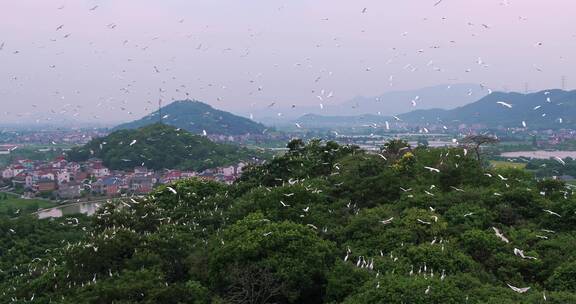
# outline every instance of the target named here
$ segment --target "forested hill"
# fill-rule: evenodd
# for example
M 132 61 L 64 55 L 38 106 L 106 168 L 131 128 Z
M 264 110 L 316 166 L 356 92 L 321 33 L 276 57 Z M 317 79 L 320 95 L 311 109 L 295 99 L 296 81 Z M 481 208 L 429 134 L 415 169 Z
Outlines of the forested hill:
M 48 223 L 30 219 L 25 221 L 7 220 L 0 222 L 1 251 L 0 276 L 1 304 L 12 301 L 46 303 L 339 303 L 357 304 L 374 303 L 501 304 L 576 303 L 576 200 L 572 191 L 561 182 L 550 180 L 537 181 L 525 172 L 515 169 L 486 169 L 469 153 L 460 148 L 435 149 L 422 147 L 410 149 L 401 141 L 387 143 L 380 155 L 369 154 L 356 148 L 315 141 L 306 144 L 294 139 L 288 152 L 264 165 L 248 169 L 239 182 L 230 186 L 218 183 L 192 179 L 161 187 L 145 199 L 118 204 L 108 203 L 87 223 L 67 219 L 57 220 L 50 226 L 31 223 Z M 46 230 L 82 231 L 86 230 L 82 238 L 52 239 Z M 34 229 L 44 230 L 39 241 Z
M 152 169 L 188 169 L 197 170 L 230 164 L 244 160 L 249 160 L 252 156 L 257 156 L 257 152 L 232 145 L 215 143 L 204 137 L 192 134 L 187 131 L 178 129 L 174 127 L 158 123 L 137 129 L 123 130 L 116 131 L 105 137 L 94 139 L 84 146 L 72 149 L 67 156 L 70 161 L 84 161 L 90 158 L 101 158 L 106 166 L 116 170 L 129 169 L 143 165 Z
M 186 100 L 182 101 L 176 101 L 164 107 L 159 111 L 154 112 L 138 120 L 117 126 L 114 130 L 129 129 L 136 129 L 148 125 L 157 123 L 161 120 L 165 124 L 169 125 L 189 131 L 195 134 L 202 134 L 205 130 L 208 134 L 229 135 L 260 134 L 265 130 L 265 126 L 246 118 L 242 117 L 223 111 L 215 109 L 209 105 L 199 101 Z

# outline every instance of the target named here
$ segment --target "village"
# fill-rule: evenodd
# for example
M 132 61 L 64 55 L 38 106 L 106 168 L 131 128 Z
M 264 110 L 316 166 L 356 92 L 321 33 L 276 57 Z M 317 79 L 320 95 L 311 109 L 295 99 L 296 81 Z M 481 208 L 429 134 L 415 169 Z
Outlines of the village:
M 19 194 L 23 197 L 30 198 L 36 197 L 54 200 L 65 200 L 83 198 L 94 198 L 103 197 L 110 198 L 128 195 L 142 195 L 151 192 L 156 186 L 173 182 L 182 179 L 194 177 L 231 184 L 241 175 L 243 169 L 247 164 L 243 162 L 234 165 L 209 169 L 200 172 L 192 171 L 171 170 L 167 169 L 155 171 L 144 167 L 137 167 L 130 171 L 109 170 L 100 159 L 90 159 L 85 162 L 70 162 L 61 156 L 51 161 L 37 161 L 26 159 L 17 159 L 11 164 L 4 168 L 0 168 L 2 183 L 12 191 Z

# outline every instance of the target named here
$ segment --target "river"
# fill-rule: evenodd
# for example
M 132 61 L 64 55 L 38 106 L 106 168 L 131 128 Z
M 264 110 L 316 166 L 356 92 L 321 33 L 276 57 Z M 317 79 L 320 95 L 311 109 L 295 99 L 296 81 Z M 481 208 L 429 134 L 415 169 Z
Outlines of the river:
M 89 216 L 93 215 L 96 211 L 102 204 L 102 202 L 80 202 L 82 203 L 77 203 L 59 206 L 47 209 L 40 210 L 36 213 L 39 219 L 52 218 L 57 218 L 69 215 L 80 214 L 84 214 Z
M 502 157 L 518 158 L 519 157 L 539 159 L 549 159 L 554 157 L 558 157 L 562 159 L 570 157 L 571 158 L 576 159 L 576 151 L 547 151 L 541 150 L 539 151 L 524 151 L 506 152 L 501 154 Z

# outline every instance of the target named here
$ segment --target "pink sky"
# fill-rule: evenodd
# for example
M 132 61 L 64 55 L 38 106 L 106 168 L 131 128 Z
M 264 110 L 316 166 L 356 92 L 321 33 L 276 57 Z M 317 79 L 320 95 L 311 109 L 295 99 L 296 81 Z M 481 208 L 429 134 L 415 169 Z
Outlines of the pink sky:
M 121 121 L 136 119 L 151 111 L 160 97 L 167 102 L 189 96 L 230 111 L 243 112 L 252 107 L 262 107 L 272 102 L 302 105 L 317 104 L 316 95 L 322 90 L 335 92 L 331 102 L 339 103 L 359 95 L 372 96 L 388 91 L 451 83 L 479 83 L 495 89 L 524 90 L 525 83 L 533 90 L 561 87 L 561 76 L 565 74 L 569 88 L 576 82 L 576 22 L 573 17 L 576 2 L 572 0 L 445 0 L 434 8 L 435 0 L 369 1 L 236 0 L 222 1 L 165 0 L 161 1 L 144 0 L 98 1 L 6 0 L 0 6 L 0 43 L 5 45 L 0 52 L 0 121 L 28 120 L 40 111 L 69 116 L 79 120 Z

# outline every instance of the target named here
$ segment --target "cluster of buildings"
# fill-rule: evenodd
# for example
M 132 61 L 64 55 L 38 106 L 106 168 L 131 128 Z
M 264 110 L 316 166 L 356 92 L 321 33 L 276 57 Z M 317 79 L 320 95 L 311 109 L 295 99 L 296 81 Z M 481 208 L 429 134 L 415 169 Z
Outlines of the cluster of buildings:
M 130 171 L 123 171 L 111 170 L 104 166 L 103 162 L 98 159 L 91 159 L 85 162 L 69 162 L 63 157 L 59 157 L 51 161 L 34 161 L 25 159 L 17 160 L 5 168 L 0 168 L 1 177 L 5 183 L 11 183 L 14 189 L 22 190 L 28 197 L 39 196 L 61 199 L 69 199 L 87 196 L 100 196 L 113 197 L 125 194 L 145 194 L 151 192 L 157 185 L 170 183 L 180 179 L 195 177 L 223 182 L 230 184 L 240 176 L 246 164 L 240 163 L 231 166 L 208 169 L 201 172 L 191 171 L 169 170 L 154 171 L 143 167 L 137 167 Z
M 265 143 L 272 141 L 276 141 L 287 142 L 292 138 L 290 135 L 279 132 L 271 131 L 264 134 L 251 134 L 231 135 L 209 134 L 208 133 L 207 138 L 214 142 L 232 143 L 243 144 L 254 143 L 258 144 Z

